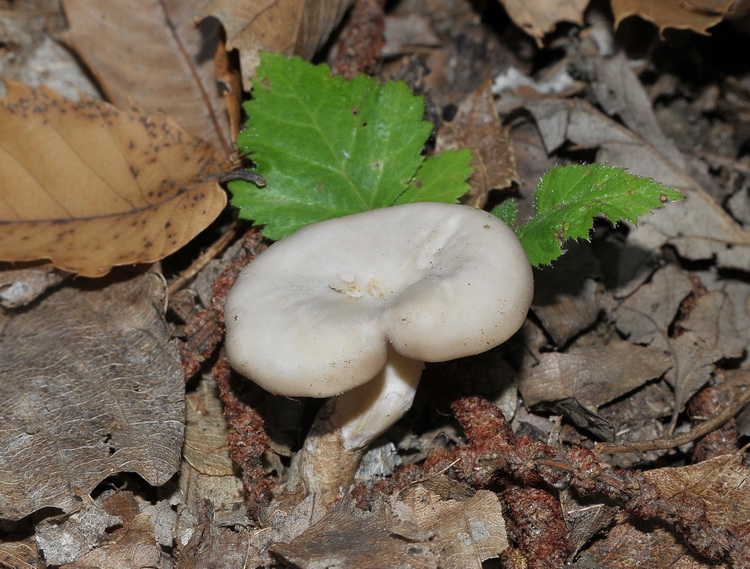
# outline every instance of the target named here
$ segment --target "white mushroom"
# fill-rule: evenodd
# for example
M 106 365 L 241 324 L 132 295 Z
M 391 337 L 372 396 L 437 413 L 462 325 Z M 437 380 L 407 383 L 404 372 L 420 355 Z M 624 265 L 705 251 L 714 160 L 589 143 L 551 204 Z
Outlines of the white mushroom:
M 379 209 L 313 224 L 274 244 L 241 273 L 226 302 L 226 348 L 232 366 L 270 392 L 287 396 L 334 397 L 322 410 L 295 465 L 307 490 L 335 498 L 350 482 L 363 448 L 397 421 L 410 408 L 424 362 L 440 362 L 483 352 L 506 341 L 522 325 L 534 293 L 531 267 L 513 231 L 490 213 L 460 205 L 436 203 L 417 203 Z M 349 464 L 329 464 L 332 459 Z

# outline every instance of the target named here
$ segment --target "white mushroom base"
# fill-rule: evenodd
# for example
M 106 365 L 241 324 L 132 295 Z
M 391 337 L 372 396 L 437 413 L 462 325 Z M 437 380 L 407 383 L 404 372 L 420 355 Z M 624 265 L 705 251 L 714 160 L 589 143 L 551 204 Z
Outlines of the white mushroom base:
M 386 364 L 380 373 L 368 383 L 328 400 L 317 416 L 303 447 L 295 456 L 289 476 L 289 487 L 303 485 L 306 494 L 317 494 L 326 504 L 345 494 L 353 482 L 353 477 L 362 455 L 369 444 L 395 424 L 411 407 L 425 363 L 401 355 L 389 348 Z

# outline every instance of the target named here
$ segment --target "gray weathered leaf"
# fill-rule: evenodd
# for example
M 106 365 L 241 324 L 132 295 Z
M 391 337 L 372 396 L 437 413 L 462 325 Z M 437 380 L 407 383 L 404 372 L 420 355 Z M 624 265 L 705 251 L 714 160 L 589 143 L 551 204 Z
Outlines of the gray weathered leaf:
M 183 376 L 176 346 L 170 343 L 170 334 L 163 318 L 165 289 L 161 276 L 149 273 L 126 280 L 83 282 L 80 287 L 64 287 L 30 309 L 11 318 L 0 334 L 0 377 L 0 401 L 0 518 L 18 519 L 46 506 L 69 512 L 80 507 L 80 495 L 90 492 L 101 480 L 119 471 L 137 472 L 152 485 L 163 485 L 178 469 L 183 433 L 184 399 Z
M 618 329 L 627 334 L 631 343 L 648 344 L 670 353 L 675 365 L 665 376 L 675 391 L 675 413 L 679 412 L 690 397 L 709 380 L 715 363 L 724 358 L 735 358 L 740 356 L 748 341 L 739 334 L 735 322 L 736 312 L 730 297 L 722 290 L 714 290 L 697 296 L 685 307 L 690 311 L 677 322 L 678 331 L 670 335 L 669 328 L 678 314 L 678 309 L 692 290 L 688 277 L 679 269 L 673 266 L 667 266 L 654 274 L 650 283 L 643 285 L 621 305 L 615 314 L 615 322 Z
M 527 405 L 532 406 L 542 402 L 548 402 L 574 397 L 583 405 L 594 409 L 619 397 L 662 375 L 673 365 L 670 357 L 662 349 L 637 346 L 618 339 L 605 345 L 597 345 L 581 348 L 572 348 L 565 353 L 553 352 L 542 354 L 538 365 L 523 372 L 519 382 L 519 388 Z

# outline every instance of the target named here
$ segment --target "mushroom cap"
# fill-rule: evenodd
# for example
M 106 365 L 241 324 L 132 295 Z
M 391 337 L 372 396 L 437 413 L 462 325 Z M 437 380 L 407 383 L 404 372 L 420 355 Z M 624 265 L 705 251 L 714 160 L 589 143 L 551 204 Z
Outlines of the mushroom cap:
M 534 293 L 531 266 L 514 232 L 494 215 L 464 205 L 437 203 L 415 203 L 372 210 L 309 225 L 271 246 L 241 272 L 226 301 L 226 347 L 231 366 L 270 392 L 290 396 L 325 397 L 340 394 L 369 381 L 384 368 L 389 343 L 398 354 L 421 361 L 438 362 L 481 353 L 504 342 L 518 330 L 525 318 Z

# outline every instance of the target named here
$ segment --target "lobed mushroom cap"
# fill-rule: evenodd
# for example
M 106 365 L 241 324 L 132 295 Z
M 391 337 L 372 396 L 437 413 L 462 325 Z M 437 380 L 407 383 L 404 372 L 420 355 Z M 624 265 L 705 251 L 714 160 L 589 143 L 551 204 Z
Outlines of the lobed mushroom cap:
M 325 397 L 339 394 L 370 381 L 384 367 L 389 343 L 397 353 L 416 360 L 438 362 L 481 353 L 502 343 L 519 330 L 533 297 L 533 279 L 530 265 L 514 232 L 496 217 L 484 211 L 456 204 L 416 203 L 378 209 L 313 224 L 276 243 L 243 270 L 226 301 L 226 348 L 232 367 L 272 393 L 293 396 Z

